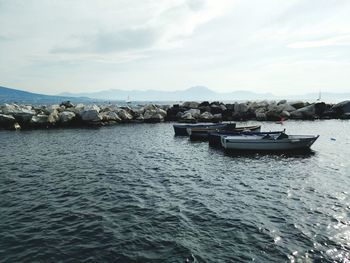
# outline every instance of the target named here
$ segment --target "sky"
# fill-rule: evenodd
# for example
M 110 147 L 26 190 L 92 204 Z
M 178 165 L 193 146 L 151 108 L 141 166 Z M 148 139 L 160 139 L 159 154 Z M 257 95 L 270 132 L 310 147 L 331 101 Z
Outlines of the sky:
M 8 87 L 47 94 L 94 92 L 108 89 L 139 90 L 153 89 L 170 91 L 186 89 L 193 86 L 205 86 L 217 92 L 228 92 L 238 90 L 245 90 L 257 92 L 270 92 L 277 95 L 289 95 L 313 92 L 350 92 L 350 1 L 345 0 L 178 0 L 0 0 L 0 85 Z

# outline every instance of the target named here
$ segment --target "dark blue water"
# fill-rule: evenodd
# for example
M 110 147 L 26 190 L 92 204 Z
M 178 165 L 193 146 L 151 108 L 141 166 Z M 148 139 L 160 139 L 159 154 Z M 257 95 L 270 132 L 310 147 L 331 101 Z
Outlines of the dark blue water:
M 76 129 L 42 130 L 14 132 L 0 131 L 0 262 L 220 262 L 349 262 L 350 253 L 350 121 L 325 121 L 303 122 L 287 121 L 283 127 L 290 133 L 322 135 L 313 146 L 314 154 L 289 156 L 273 155 L 229 156 L 218 150 L 209 148 L 207 143 L 192 143 L 185 138 L 174 137 L 171 124 L 134 124 L 94 129 Z M 262 123 L 264 130 L 282 129 L 279 125 L 272 123 Z

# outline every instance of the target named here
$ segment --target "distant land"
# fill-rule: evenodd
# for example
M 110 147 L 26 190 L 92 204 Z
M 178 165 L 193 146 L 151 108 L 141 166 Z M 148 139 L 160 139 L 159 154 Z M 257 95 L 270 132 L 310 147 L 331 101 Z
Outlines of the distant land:
M 259 100 L 276 100 L 280 99 L 297 100 L 303 100 L 316 101 L 319 97 L 320 93 L 310 93 L 299 95 L 281 97 L 283 96 L 277 96 L 271 93 L 259 93 L 248 91 L 243 91 L 239 90 L 226 93 L 222 93 L 216 92 L 204 86 L 195 86 L 185 90 L 171 91 L 165 91 L 149 90 L 145 91 L 137 90 L 131 90 L 129 91 L 117 89 L 113 89 L 90 93 L 63 93 L 59 95 L 75 97 L 75 96 L 95 98 L 105 100 L 127 100 L 128 98 L 132 101 L 215 101 L 213 100 L 226 101 Z M 329 102 L 335 102 L 350 99 L 350 93 L 339 93 L 321 92 L 321 100 Z
M 0 86 L 0 103 L 20 103 L 43 104 L 56 104 L 65 101 L 69 100 L 73 102 L 89 103 L 97 100 L 85 97 L 73 96 L 75 97 L 63 96 L 56 96 L 40 94 L 23 91 L 21 90 L 8 88 Z
M 128 100 L 136 102 L 168 102 L 191 101 L 225 101 L 264 100 L 277 100 L 281 99 L 294 100 L 300 100 L 312 102 L 316 101 L 319 97 L 319 93 L 310 93 L 302 95 L 288 96 L 283 97 L 268 93 L 259 93 L 248 91 L 234 91 L 227 93 L 220 93 L 203 86 L 192 87 L 186 90 L 168 91 L 146 90 L 148 91 L 135 90 L 125 91 L 127 90 L 113 89 L 90 93 L 62 93 L 55 96 L 53 95 L 38 94 L 0 86 L 0 103 L 10 103 L 14 102 L 19 103 L 46 104 L 60 103 L 60 102 L 68 100 L 74 103 L 84 103 L 119 102 L 124 102 Z M 330 103 L 337 102 L 350 99 L 350 93 L 335 93 L 325 92 L 321 94 L 321 100 Z

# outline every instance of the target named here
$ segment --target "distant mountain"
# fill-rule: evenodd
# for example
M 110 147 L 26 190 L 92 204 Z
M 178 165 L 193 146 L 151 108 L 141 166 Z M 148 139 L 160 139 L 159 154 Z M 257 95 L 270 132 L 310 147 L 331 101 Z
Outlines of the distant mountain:
M 258 93 L 246 91 L 235 91 L 228 93 L 218 93 L 211 90 L 206 87 L 200 86 L 196 86 L 185 90 L 171 91 L 165 91 L 149 90 L 145 91 L 137 90 L 132 90 L 128 91 L 116 89 L 106 90 L 98 92 L 90 93 L 63 93 L 59 95 L 68 96 L 80 96 L 93 98 L 105 100 L 127 100 L 128 98 L 133 101 L 202 101 L 206 100 L 210 101 L 219 100 L 223 101 L 234 100 L 250 100 L 257 99 L 261 100 L 266 99 L 272 99 L 276 96 L 270 93 Z
M 83 103 L 97 101 L 91 98 L 76 96 L 72 97 L 68 96 L 56 96 L 46 95 L 28 92 L 16 89 L 13 89 L 0 86 L 0 103 L 19 103 L 42 104 L 51 104 L 58 103 L 69 100 L 72 102 L 77 103 L 81 102 Z

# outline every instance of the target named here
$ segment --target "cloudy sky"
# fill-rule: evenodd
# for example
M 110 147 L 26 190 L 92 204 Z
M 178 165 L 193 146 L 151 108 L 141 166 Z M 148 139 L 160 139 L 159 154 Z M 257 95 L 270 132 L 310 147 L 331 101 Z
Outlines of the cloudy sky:
M 203 85 L 219 92 L 246 90 L 284 95 L 323 91 L 350 92 L 350 1 L 342 0 L 187 0 L 0 0 L 0 85 L 36 92 L 55 94 L 63 92 L 90 92 L 113 88 L 120 89 L 134 89 L 179 90 L 198 85 Z

